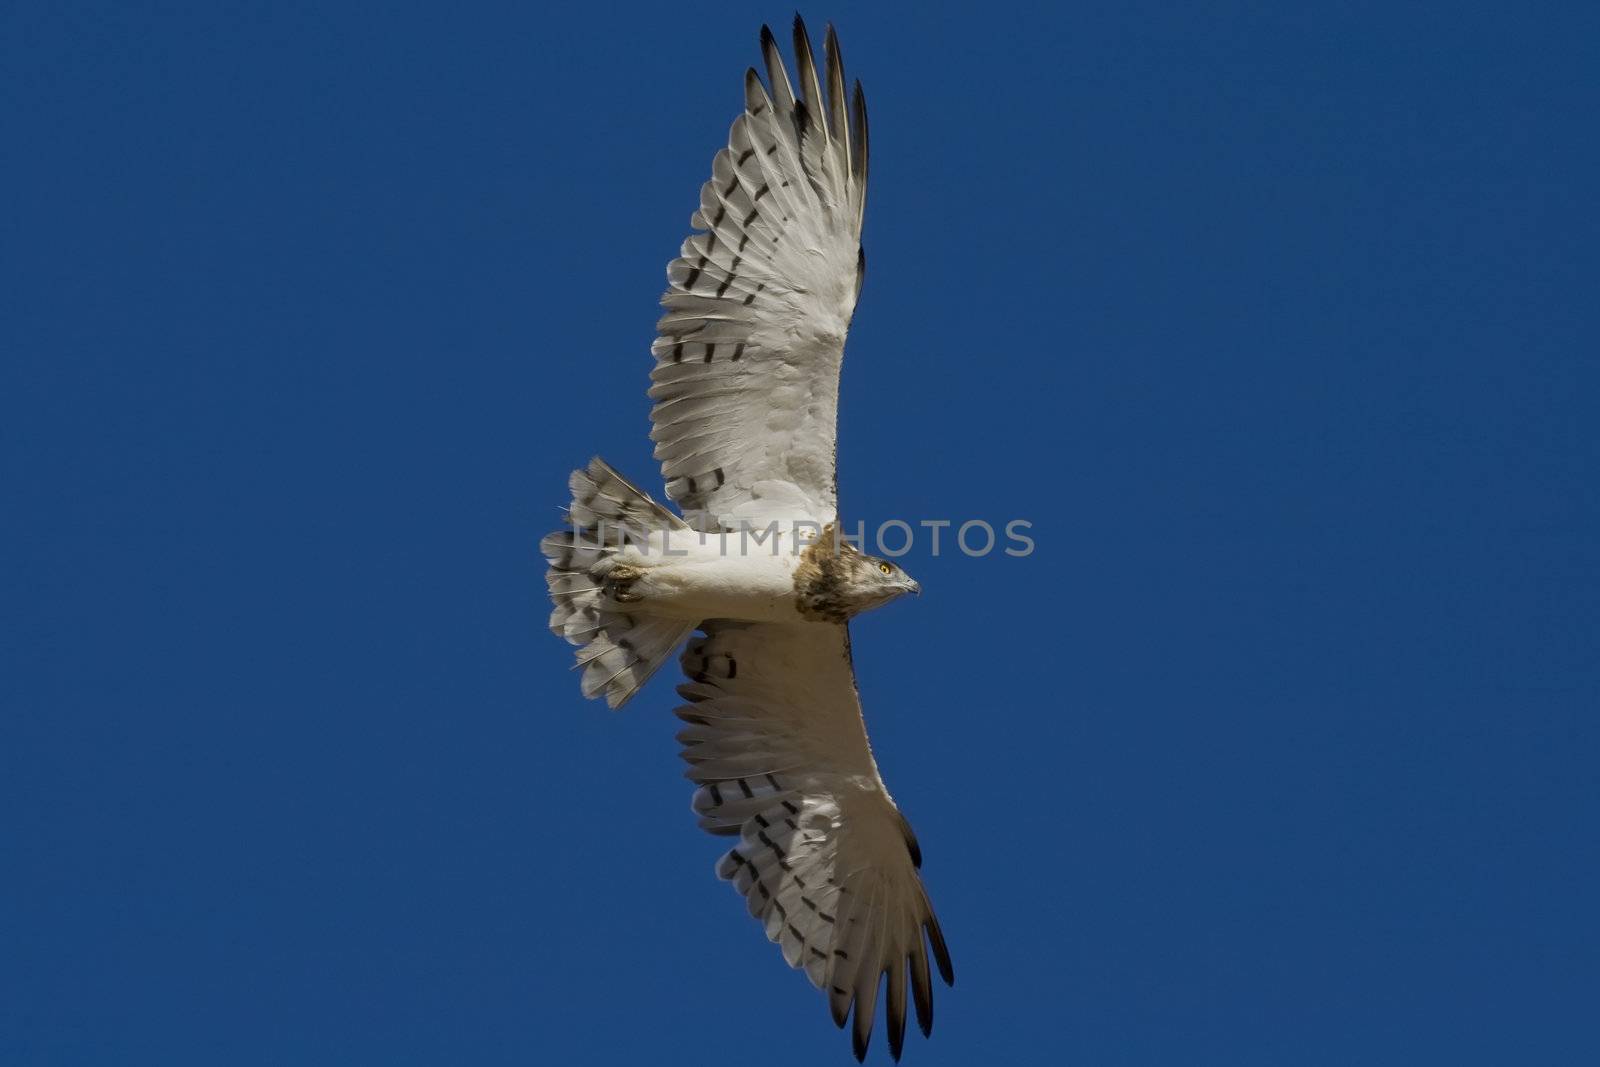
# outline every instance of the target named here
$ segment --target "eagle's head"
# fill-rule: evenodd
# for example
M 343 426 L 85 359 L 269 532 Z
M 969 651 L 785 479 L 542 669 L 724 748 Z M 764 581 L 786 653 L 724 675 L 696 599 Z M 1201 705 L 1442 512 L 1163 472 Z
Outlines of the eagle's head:
M 795 571 L 795 587 L 799 609 L 804 616 L 842 623 L 859 613 L 879 606 L 908 593 L 920 594 L 920 585 L 893 561 L 865 554 L 855 547 L 834 537 L 831 525 L 806 548 Z

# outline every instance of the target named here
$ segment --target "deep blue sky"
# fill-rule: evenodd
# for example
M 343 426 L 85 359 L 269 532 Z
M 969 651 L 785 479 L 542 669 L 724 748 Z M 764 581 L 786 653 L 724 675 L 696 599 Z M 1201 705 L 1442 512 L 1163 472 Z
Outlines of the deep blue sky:
M 1038 547 L 1029 560 L 907 557 L 927 594 L 858 622 L 859 679 L 883 773 L 916 827 L 958 972 L 930 1042 L 907 1038 L 913 1064 L 1569 1064 L 1599 1061 L 1600 604 L 1595 9 L 1592 5 L 1057 5 L 909 14 L 841 3 L 807 17 L 835 21 L 873 112 L 870 271 L 844 369 L 840 486 L 850 518 L 1031 519 Z M 694 828 L 663 677 L 621 715 L 581 701 L 566 646 L 549 634 L 537 537 L 557 520 L 567 472 L 597 450 L 653 489 L 645 391 L 657 297 L 767 21 L 785 25 L 790 10 L 694 6 L 236 6 L 7 4 L 0 16 L 3 166 L 4 671 L 0 673 L 0 1060 L 8 1064 L 670 1064 L 728 1054 L 768 1065 L 848 1063 L 848 1042 L 711 870 L 722 845 Z

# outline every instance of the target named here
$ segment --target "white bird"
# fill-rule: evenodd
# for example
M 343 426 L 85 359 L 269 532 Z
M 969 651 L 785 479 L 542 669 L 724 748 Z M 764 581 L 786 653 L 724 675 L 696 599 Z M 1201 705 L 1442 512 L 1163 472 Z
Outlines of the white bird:
M 918 843 L 881 779 L 866 736 L 851 661 L 848 618 L 920 587 L 893 562 L 866 555 L 838 538 L 835 448 L 839 368 L 865 265 L 860 243 L 868 165 L 867 115 L 859 81 L 848 106 L 837 38 L 829 27 L 820 76 L 802 21 L 793 27 L 799 85 L 792 86 L 770 29 L 760 32 L 768 85 L 751 68 L 744 77 L 744 106 L 713 166 L 680 256 L 670 264 L 652 376 L 654 452 L 682 519 L 630 484 L 599 458 L 571 475 L 570 527 L 544 539 L 555 632 L 577 646 L 583 693 L 620 707 L 685 639 L 681 742 L 701 827 L 739 840 L 718 864 L 788 961 L 824 991 L 837 1026 L 853 1016 L 853 1051 L 864 1057 L 883 985 L 890 1052 L 898 1060 L 903 1046 L 908 989 L 924 1034 L 932 1024 L 931 958 L 947 985 L 954 977 L 945 942 L 920 878 Z

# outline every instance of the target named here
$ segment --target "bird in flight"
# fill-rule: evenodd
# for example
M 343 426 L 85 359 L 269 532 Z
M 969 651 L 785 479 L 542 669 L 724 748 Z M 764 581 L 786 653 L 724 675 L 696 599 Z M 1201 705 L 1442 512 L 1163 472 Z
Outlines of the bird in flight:
M 805 27 L 797 16 L 793 35 L 797 81 L 791 82 L 772 31 L 760 32 L 767 83 L 751 68 L 744 78 L 744 108 L 716 156 L 680 256 L 670 263 L 651 376 L 653 450 L 680 516 L 647 496 L 598 457 L 572 474 L 568 527 L 542 540 L 554 606 L 550 628 L 577 647 L 582 693 L 619 708 L 683 644 L 679 743 L 696 791 L 692 803 L 704 830 L 737 839 L 716 870 L 739 891 L 787 962 L 824 992 L 835 1024 L 851 1022 L 854 1055 L 865 1057 L 882 989 L 889 1050 L 897 1061 L 903 1049 L 908 993 L 924 1035 L 932 1025 L 931 965 L 952 985 L 950 954 L 919 875 L 921 853 L 910 827 L 884 786 L 867 740 L 852 664 L 848 622 L 854 615 L 920 589 L 895 563 L 866 554 L 839 536 L 835 456 L 838 390 L 844 345 L 865 270 L 860 241 L 868 170 L 868 123 L 860 82 L 848 97 L 836 34 L 828 28 L 820 72 Z

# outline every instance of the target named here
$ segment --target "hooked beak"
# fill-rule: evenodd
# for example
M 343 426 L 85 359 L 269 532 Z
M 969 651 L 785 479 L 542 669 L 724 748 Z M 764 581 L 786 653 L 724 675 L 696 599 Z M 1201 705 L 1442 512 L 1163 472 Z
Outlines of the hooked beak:
M 922 590 L 920 584 L 913 579 L 908 578 L 906 588 L 911 594 L 920 596 Z

